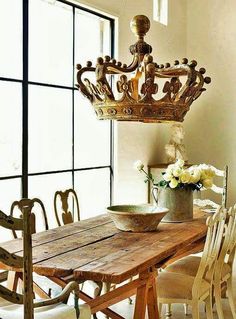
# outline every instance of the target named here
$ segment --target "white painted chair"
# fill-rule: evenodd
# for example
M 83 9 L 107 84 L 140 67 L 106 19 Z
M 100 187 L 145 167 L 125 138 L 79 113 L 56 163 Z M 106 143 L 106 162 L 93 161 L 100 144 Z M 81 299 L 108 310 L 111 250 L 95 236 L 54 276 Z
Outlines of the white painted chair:
M 232 280 L 233 262 L 235 257 L 236 243 L 236 205 L 234 208 L 230 208 L 227 213 L 227 220 L 225 226 L 225 232 L 223 238 L 219 255 L 217 260 L 213 283 L 214 287 L 214 292 L 215 300 L 217 311 L 219 318 L 223 319 L 224 317 L 222 307 L 222 301 L 221 299 L 222 293 L 226 291 L 228 296 L 230 306 L 233 318 L 236 319 L 236 314 L 235 307 L 233 299 L 232 286 Z M 190 256 L 184 257 L 170 265 L 165 268 L 165 272 L 166 271 L 174 273 L 179 273 L 183 275 L 191 276 L 195 276 L 198 270 L 200 264 L 201 256 L 191 255 Z M 187 307 L 185 311 L 187 315 Z
M 220 187 L 215 185 L 214 183 L 210 190 L 217 194 L 221 194 L 222 195 L 220 203 L 217 203 L 210 199 L 203 199 L 195 198 L 193 204 L 201 208 L 205 211 L 210 213 L 214 213 L 218 207 L 222 206 L 222 207 L 226 208 L 227 200 L 227 190 L 228 170 L 228 166 L 226 165 L 224 169 L 225 170 L 220 170 L 214 167 L 215 166 L 210 166 L 210 168 L 214 171 L 216 176 L 222 178 L 222 184 Z M 207 190 L 203 188 L 200 192 L 203 192 Z
M 216 266 L 216 270 L 214 278 L 214 293 L 217 311 L 219 318 L 224 319 L 224 315 L 223 313 L 221 295 L 222 297 L 222 291 L 226 290 L 233 319 L 236 319 L 236 312 L 234 303 L 232 281 L 233 261 L 234 261 L 236 246 L 236 205 L 228 211 L 228 220 L 223 243 Z
M 23 232 L 23 257 L 12 254 L 0 247 L 0 262 L 10 267 L 23 268 L 23 295 L 10 290 L 0 284 L 0 313 L 1 319 L 79 319 L 91 319 L 91 313 L 89 307 L 86 305 L 79 307 L 77 298 L 78 284 L 75 282 L 70 282 L 60 295 L 52 299 L 34 301 L 32 270 L 32 252 L 31 219 L 31 211 L 33 206 L 33 202 L 27 198 L 22 204 L 22 218 L 13 218 L 15 217 L 5 215 L 1 210 L 0 213 L 0 226 L 12 230 Z M 68 297 L 73 290 L 75 293 L 75 306 L 69 306 L 63 303 Z
M 163 304 L 168 305 L 168 311 L 167 316 L 171 318 L 171 304 L 176 303 L 192 305 L 192 315 L 193 319 L 199 319 L 199 306 L 200 302 L 205 302 L 206 306 L 207 319 L 213 319 L 212 304 L 212 293 L 213 277 L 223 235 L 226 216 L 226 210 L 219 208 L 215 214 L 208 217 L 207 222 L 208 229 L 206 241 L 198 269 L 195 275 L 191 275 L 164 270 L 158 275 L 157 282 L 159 308 L 160 312 Z

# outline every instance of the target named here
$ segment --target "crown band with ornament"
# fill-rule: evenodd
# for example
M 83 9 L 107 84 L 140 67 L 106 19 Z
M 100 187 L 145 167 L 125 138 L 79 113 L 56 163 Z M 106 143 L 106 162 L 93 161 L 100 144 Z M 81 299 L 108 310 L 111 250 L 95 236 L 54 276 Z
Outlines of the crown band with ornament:
M 181 64 L 176 60 L 172 66 L 168 63 L 164 65 L 155 63 L 151 55 L 152 47 L 144 41 L 144 36 L 150 28 L 150 21 L 146 16 L 140 15 L 133 18 L 131 22 L 131 29 L 139 39 L 135 44 L 130 46 L 130 51 L 133 56 L 133 62 L 128 66 L 107 56 L 98 58 L 96 66 L 92 67 L 92 62 L 88 61 L 86 67 L 77 64 L 77 87 L 90 101 L 93 106 L 98 119 L 102 119 L 126 121 L 157 122 L 165 122 L 169 121 L 182 122 L 193 101 L 197 99 L 205 89 L 203 84 L 212 82 L 210 78 L 204 76 L 206 70 L 203 68 L 196 70 L 197 62 L 194 60 L 189 63 L 187 58 L 183 59 Z M 95 73 L 96 79 L 95 84 L 85 77 L 85 73 L 89 74 L 89 72 Z M 157 78 L 166 80 L 161 90 L 159 84 L 156 82 Z M 117 93 L 111 84 L 114 83 L 114 75 L 119 77 L 116 83 Z M 162 91 L 162 97 L 155 97 Z M 143 79 L 142 84 L 138 83 Z M 129 80 L 127 75 L 130 75 Z

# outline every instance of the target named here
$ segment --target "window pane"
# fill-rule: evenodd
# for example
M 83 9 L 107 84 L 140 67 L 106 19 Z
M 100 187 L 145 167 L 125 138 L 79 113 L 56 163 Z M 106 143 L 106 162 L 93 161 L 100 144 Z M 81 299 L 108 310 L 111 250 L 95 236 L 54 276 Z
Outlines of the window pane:
M 9 215 L 12 202 L 21 198 L 21 181 L 20 177 L 15 179 L 4 180 L 0 180 L 0 210 L 1 210 L 8 215 Z M 12 239 L 12 235 L 11 231 L 3 228 L 1 228 L 0 237 L 0 242 L 6 241 Z
M 37 176 L 29 176 L 29 197 L 31 198 L 35 197 L 39 198 L 43 201 L 47 215 L 49 224 L 49 228 L 57 227 L 56 218 L 55 220 L 53 201 L 54 197 L 54 193 L 58 190 L 64 190 L 72 187 L 72 173 L 62 173 L 58 174 L 54 174 Z
M 16 0 L 0 0 L 0 41 L 1 45 L 0 56 L 0 77 L 22 78 L 22 1 Z
M 21 84 L 10 82 L 0 81 L 0 95 L 1 99 L 0 108 L 0 170 L 0 176 L 21 175 L 21 164 L 22 136 L 22 110 L 21 112 L 22 105 L 21 100 L 22 102 Z
M 73 68 L 73 18 L 72 7 L 56 1 L 32 0 L 30 2 L 29 45 L 29 77 L 31 81 L 43 82 L 68 86 L 72 86 Z
M 83 171 L 75 172 L 75 189 L 78 195 L 80 207 L 80 215 L 81 219 L 84 219 L 101 214 L 106 213 L 106 209 L 110 204 L 110 169 L 96 169 L 98 170 L 92 169 L 94 170 L 87 170 Z
M 81 10 L 76 10 L 75 31 L 75 61 L 80 64 L 85 65 L 86 61 L 90 60 L 95 62 L 98 56 L 110 55 L 111 48 L 110 43 L 110 22 L 97 16 L 87 13 Z
M 72 166 L 72 94 L 71 90 L 42 87 L 31 85 L 29 89 L 29 172 L 40 172 L 54 170 L 70 169 Z
M 75 123 L 74 127 L 75 131 L 75 168 L 90 167 L 94 167 L 110 165 L 110 121 L 101 121 L 97 120 L 94 112 L 88 101 L 84 97 L 80 96 L 78 92 L 75 92 Z

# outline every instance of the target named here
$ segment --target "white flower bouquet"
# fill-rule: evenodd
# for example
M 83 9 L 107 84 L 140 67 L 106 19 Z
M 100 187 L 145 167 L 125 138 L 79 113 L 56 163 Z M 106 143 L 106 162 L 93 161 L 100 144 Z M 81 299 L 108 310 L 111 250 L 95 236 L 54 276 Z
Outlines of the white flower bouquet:
M 147 173 L 144 169 L 144 164 L 139 160 L 134 163 L 134 168 L 140 172 L 144 173 L 146 178 L 145 182 L 149 181 L 155 186 L 166 188 L 168 187 L 173 189 L 178 188 L 188 188 L 194 190 L 199 190 L 203 188 L 207 189 L 211 188 L 213 184 L 213 180 L 215 173 L 211 166 L 206 164 L 195 165 L 188 168 L 184 167 L 184 160 L 179 160 L 175 163 L 168 166 L 165 172 L 162 173 L 162 180 L 156 183 L 152 175 Z

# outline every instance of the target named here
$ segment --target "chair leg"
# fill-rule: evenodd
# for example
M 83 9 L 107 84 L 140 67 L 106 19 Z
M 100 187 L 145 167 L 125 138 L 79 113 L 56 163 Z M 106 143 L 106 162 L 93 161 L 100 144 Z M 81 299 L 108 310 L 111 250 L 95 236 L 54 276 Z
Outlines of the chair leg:
M 212 296 L 211 291 L 208 297 L 205 302 L 206 304 L 206 313 L 207 319 L 213 319 L 213 315 L 212 300 Z
M 184 312 L 187 317 L 188 314 L 188 304 L 184 304 Z
M 104 294 L 109 292 L 111 288 L 111 283 L 105 282 L 103 284 Z
M 103 283 L 101 282 L 95 282 L 97 286 L 94 290 L 94 298 L 95 298 L 101 295 L 103 286 Z
M 197 301 L 195 302 L 193 302 L 192 305 L 192 318 L 195 319 L 200 319 L 199 312 L 199 302 Z
M 162 303 L 158 303 L 159 314 L 160 318 L 162 314 L 162 308 L 163 304 Z
M 233 319 L 236 319 L 236 314 L 234 302 L 233 293 L 232 281 L 232 277 L 227 280 L 227 291 L 229 303 L 233 317 Z
M 221 288 L 221 283 L 219 282 L 215 282 L 214 287 L 215 302 L 216 306 L 217 313 L 219 318 L 224 319 L 224 316 L 222 307 Z
M 166 312 L 165 317 L 167 318 L 171 318 L 172 317 L 171 304 L 166 304 Z

